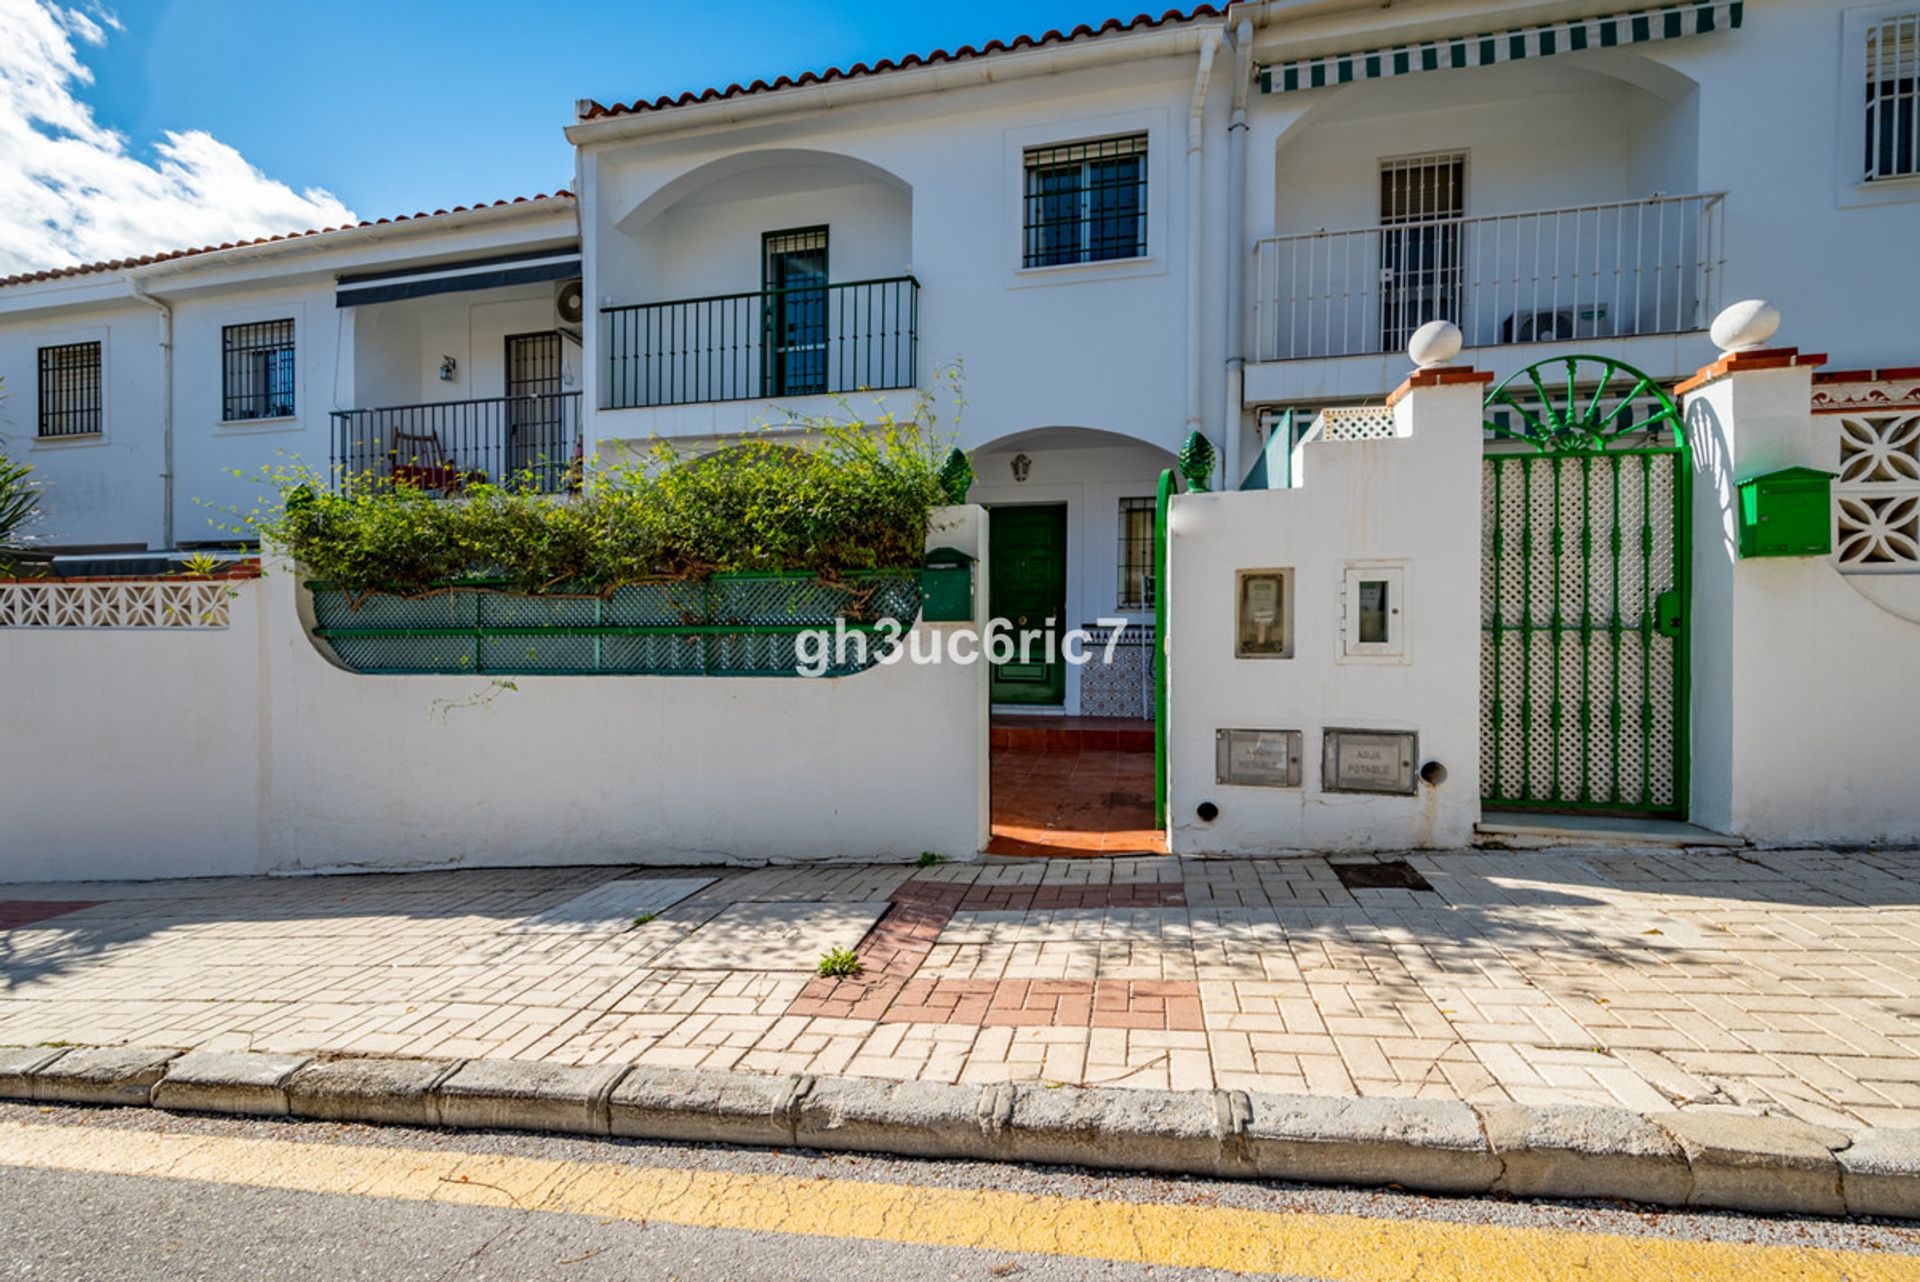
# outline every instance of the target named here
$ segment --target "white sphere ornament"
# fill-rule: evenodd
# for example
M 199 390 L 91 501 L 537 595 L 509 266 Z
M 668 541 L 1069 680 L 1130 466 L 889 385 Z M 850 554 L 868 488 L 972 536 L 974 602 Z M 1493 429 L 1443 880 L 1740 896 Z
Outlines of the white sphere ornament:
M 1711 325 L 1710 337 L 1715 346 L 1724 353 L 1751 350 L 1761 347 L 1773 337 L 1781 323 L 1781 313 L 1771 304 L 1761 299 L 1749 299 L 1732 304 L 1718 314 Z
M 1457 357 L 1463 346 L 1463 334 L 1458 326 L 1447 320 L 1435 320 L 1422 325 L 1412 334 L 1408 344 L 1408 354 L 1418 368 L 1425 369 L 1445 366 Z

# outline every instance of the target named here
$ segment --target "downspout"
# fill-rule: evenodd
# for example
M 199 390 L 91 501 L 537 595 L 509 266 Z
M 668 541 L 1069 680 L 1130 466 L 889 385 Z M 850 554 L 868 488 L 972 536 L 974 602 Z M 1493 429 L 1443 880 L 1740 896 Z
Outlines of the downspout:
M 1218 30 L 1209 30 L 1202 39 L 1187 124 L 1187 303 L 1186 314 L 1187 348 L 1187 384 L 1186 433 L 1202 431 L 1202 403 L 1201 386 L 1202 352 L 1201 329 L 1202 291 L 1204 115 L 1213 62 L 1222 36 Z
M 1233 34 L 1235 56 L 1231 114 L 1228 130 L 1228 166 L 1226 288 L 1227 311 L 1225 328 L 1226 376 L 1224 427 L 1225 490 L 1238 488 L 1245 471 L 1241 457 L 1245 361 L 1243 346 L 1244 283 L 1247 266 L 1244 250 L 1248 131 L 1247 106 L 1253 75 L 1253 23 L 1243 16 Z
M 161 394 L 160 401 L 162 468 L 160 473 L 163 501 L 162 550 L 172 550 L 175 545 L 174 491 L 175 487 L 173 381 L 173 312 L 170 304 L 147 293 L 138 277 L 128 274 L 125 279 L 132 297 L 158 311 L 160 335 L 158 347 L 161 370 Z

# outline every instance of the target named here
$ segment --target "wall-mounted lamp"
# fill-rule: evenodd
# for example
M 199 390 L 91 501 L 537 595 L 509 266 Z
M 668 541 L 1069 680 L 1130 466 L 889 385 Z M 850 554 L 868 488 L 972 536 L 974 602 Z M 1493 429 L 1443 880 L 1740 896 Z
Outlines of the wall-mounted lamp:
M 457 366 L 456 359 L 450 355 L 443 356 L 443 358 L 438 368 L 438 377 L 440 381 L 449 382 L 453 381 Z
M 1024 483 L 1027 479 L 1033 462 L 1025 453 L 1019 453 L 1011 461 L 1011 469 L 1014 481 L 1018 483 Z

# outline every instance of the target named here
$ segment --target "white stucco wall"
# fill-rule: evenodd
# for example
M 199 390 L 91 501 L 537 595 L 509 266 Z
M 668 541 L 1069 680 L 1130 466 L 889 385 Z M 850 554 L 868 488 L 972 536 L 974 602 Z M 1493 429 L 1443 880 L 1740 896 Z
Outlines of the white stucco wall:
M 0 316 L 0 454 L 33 466 L 44 488 L 41 495 L 42 518 L 27 533 L 46 544 L 144 547 L 161 539 L 162 519 L 161 487 L 162 455 L 150 408 L 159 400 L 159 320 L 152 310 L 122 301 L 81 307 L 28 322 Z M 38 440 L 38 349 L 83 341 L 102 345 L 102 430 L 98 436 Z
M 554 200 L 175 259 L 137 270 L 145 291 L 173 308 L 174 539 L 186 543 L 226 538 L 227 508 L 250 509 L 262 491 L 256 471 L 299 459 L 324 470 L 329 458 L 330 411 L 371 405 L 498 396 L 504 334 L 553 328 L 552 285 L 438 296 L 380 308 L 339 310 L 333 297 L 338 274 L 567 245 L 576 235 L 572 201 Z M 159 547 L 165 543 L 161 323 L 158 311 L 134 300 L 126 273 L 100 272 L 0 288 L 0 451 L 32 463 L 46 484 L 39 538 L 59 545 Z M 221 332 L 224 326 L 284 319 L 296 322 L 296 413 L 288 418 L 227 423 L 221 419 Z M 91 340 L 103 342 L 104 429 L 98 439 L 37 442 L 37 353 L 40 346 Z M 461 381 L 439 383 L 433 372 L 445 353 L 461 358 Z M 390 324 L 355 333 L 362 311 L 387 312 Z M 579 347 L 564 349 L 578 387 Z
M 1468 151 L 1467 215 L 1478 216 L 1683 193 L 1726 192 L 1716 290 L 1720 306 L 1756 295 L 1775 301 L 1845 367 L 1891 367 L 1911 358 L 1910 300 L 1920 289 L 1920 258 L 1910 248 L 1920 217 L 1920 182 L 1862 182 L 1865 30 L 1873 19 L 1913 11 L 1903 0 L 1748 0 L 1741 28 L 1617 49 L 1586 51 L 1487 67 L 1432 72 L 1284 94 L 1252 95 L 1246 223 L 1250 238 L 1377 225 L 1380 159 L 1443 150 Z M 1482 32 L 1533 20 L 1490 12 L 1485 3 L 1440 3 L 1332 10 L 1287 21 L 1272 13 L 1259 38 L 1261 60 L 1382 47 L 1417 38 Z M 1259 362 L 1247 373 L 1248 400 L 1272 403 L 1381 396 L 1399 376 L 1391 355 Z M 1663 379 L 1684 377 L 1715 355 L 1703 335 L 1478 349 L 1475 363 L 1502 376 L 1567 348 L 1620 358 Z
M 1416 389 L 1395 406 L 1395 438 L 1310 444 L 1304 449 L 1304 482 L 1295 489 L 1180 495 L 1172 503 L 1169 591 L 1169 812 L 1171 848 L 1177 853 L 1258 853 L 1304 848 L 1335 850 L 1465 845 L 1479 816 L 1481 483 L 1480 384 Z M 1419 764 L 1438 760 L 1449 776 L 1437 787 L 1418 782 L 1413 796 L 1332 793 L 1321 787 L 1322 731 L 1328 727 L 1417 731 Z M 1341 587 L 1349 562 L 1392 562 L 1404 565 L 1406 661 L 1341 660 Z M 1293 570 L 1293 658 L 1235 658 L 1236 569 Z M 1302 782 L 1299 788 L 1228 786 L 1215 782 L 1215 733 L 1222 728 L 1302 731 Z M 1220 807 L 1210 824 L 1195 813 L 1204 800 Z
M 1913 842 L 1920 839 L 1920 795 L 1913 772 L 1920 750 L 1920 581 L 1909 575 L 1850 580 L 1826 557 L 1739 559 L 1736 481 L 1789 466 L 1835 469 L 1837 419 L 1809 413 L 1810 368 L 1733 372 L 1690 394 L 1684 406 L 1696 465 L 1693 534 L 1693 816 L 1700 824 L 1762 842 L 1819 841 Z
M 303 631 L 296 577 L 282 565 L 260 582 L 237 584 L 229 629 L 205 632 L 7 629 L 0 643 L 0 882 L 457 866 L 916 859 L 923 851 L 970 857 L 987 837 L 985 665 L 898 663 L 839 679 L 519 677 L 505 690 L 482 678 L 360 676 L 339 669 Z M 946 509 L 932 538 L 968 550 L 985 550 L 978 509 Z
M 460 400 L 489 399 L 505 395 L 507 337 L 556 330 L 553 282 L 443 295 L 349 308 L 342 315 L 352 331 L 351 383 L 338 397 L 343 408 L 376 408 Z M 562 392 L 581 389 L 580 344 L 562 338 Z M 454 357 L 454 376 L 448 381 L 438 377 L 443 357 Z
M 1191 41 L 1109 66 L 982 85 L 955 85 L 935 94 L 715 124 L 696 109 L 661 116 L 646 137 L 590 143 L 580 151 L 587 292 L 595 307 L 758 289 L 761 233 L 818 223 L 829 226 L 832 278 L 838 281 L 911 272 L 921 282 L 917 347 L 922 381 L 938 366 L 962 359 L 969 403 L 959 442 L 968 448 L 1015 433 L 1064 423 L 1108 431 L 1175 449 L 1186 432 L 1187 189 L 1185 123 L 1196 63 Z M 1147 254 L 1143 259 L 1033 270 L 1021 268 L 1024 148 L 1140 132 L 1148 134 Z M 740 430 L 767 411 L 750 401 L 739 412 L 591 409 L 590 440 Z M 1214 291 L 1231 261 L 1209 215 L 1203 273 L 1211 299 L 1199 317 L 1208 352 L 1202 386 L 1210 432 L 1225 403 L 1218 344 L 1222 313 Z M 1227 67 L 1223 58 L 1211 83 L 1202 182 L 1214 210 L 1224 194 Z M 596 356 L 605 334 L 589 325 L 588 376 L 594 408 L 607 401 Z

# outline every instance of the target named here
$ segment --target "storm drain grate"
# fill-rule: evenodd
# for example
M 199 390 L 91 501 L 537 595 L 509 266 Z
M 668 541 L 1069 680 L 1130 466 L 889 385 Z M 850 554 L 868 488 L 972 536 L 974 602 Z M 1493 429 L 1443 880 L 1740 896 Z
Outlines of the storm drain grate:
M 1356 863 L 1336 863 L 1331 865 L 1336 875 L 1347 889 L 1400 889 L 1420 891 L 1433 891 L 1432 885 L 1404 859 L 1391 861 Z

